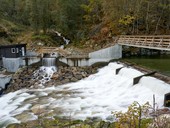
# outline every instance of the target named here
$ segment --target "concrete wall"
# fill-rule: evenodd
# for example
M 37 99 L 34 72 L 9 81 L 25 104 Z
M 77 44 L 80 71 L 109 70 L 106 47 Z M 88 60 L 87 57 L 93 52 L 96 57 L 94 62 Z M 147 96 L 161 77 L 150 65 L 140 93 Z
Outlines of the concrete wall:
M 117 44 L 108 48 L 103 49 L 90 53 L 89 56 L 90 60 L 89 61 L 89 65 L 91 65 L 98 62 L 107 62 L 113 59 L 117 59 L 122 58 L 122 46 Z
M 37 57 L 36 57 L 32 57 L 28 59 L 28 65 L 30 65 L 38 62 L 42 59 Z
M 88 59 L 82 58 L 60 58 L 59 60 L 64 63 L 69 65 L 70 66 L 88 66 L 89 64 L 89 63 Z
M 1 88 L 5 89 L 5 85 L 9 83 L 11 79 L 11 76 L 7 76 L 0 74 L 0 88 Z
M 7 69 L 8 72 L 15 72 L 21 67 L 26 65 L 25 60 L 21 58 L 4 58 L 2 59 L 3 65 L 3 67 Z M 28 60 L 28 65 L 30 65 L 36 63 L 40 61 L 40 58 L 36 57 L 30 57 Z
M 27 50 L 26 55 L 29 56 L 38 56 L 38 54 L 36 52 Z
M 23 65 L 23 63 L 21 59 L 19 58 L 3 58 L 3 67 L 7 69 L 8 72 L 16 72 L 21 65 Z
M 85 59 L 81 58 L 82 59 L 78 58 L 80 59 L 76 58 L 61 58 L 59 59 L 60 61 L 65 63 L 69 65 L 70 66 L 89 66 L 95 63 L 100 62 L 108 62 L 113 59 L 117 59 L 122 58 L 122 46 L 117 44 L 108 48 L 103 49 L 90 53 L 89 54 L 89 59 Z

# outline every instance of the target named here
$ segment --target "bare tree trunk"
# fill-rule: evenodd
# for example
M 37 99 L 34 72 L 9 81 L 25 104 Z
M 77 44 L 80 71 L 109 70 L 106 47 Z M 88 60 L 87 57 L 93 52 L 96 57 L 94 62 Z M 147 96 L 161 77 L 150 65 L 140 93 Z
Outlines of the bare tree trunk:
M 137 3 L 137 8 L 135 16 L 136 14 L 136 32 L 135 30 L 136 34 L 138 34 L 139 24 L 139 19 L 137 18 L 140 18 L 139 14 L 142 1 L 143 0 L 138 0 Z
M 163 14 L 164 9 L 162 9 L 162 11 L 157 23 L 155 29 L 154 35 L 158 34 L 157 33 L 158 27 Z
M 158 28 L 160 20 L 161 20 L 161 16 L 160 16 L 156 25 L 154 35 L 158 34 L 157 33 Z
M 147 8 L 146 21 L 146 32 L 148 35 L 149 31 L 149 21 L 148 23 L 149 15 L 149 10 L 150 6 L 148 1 Z
M 135 34 L 135 22 L 133 20 L 133 23 L 132 34 Z

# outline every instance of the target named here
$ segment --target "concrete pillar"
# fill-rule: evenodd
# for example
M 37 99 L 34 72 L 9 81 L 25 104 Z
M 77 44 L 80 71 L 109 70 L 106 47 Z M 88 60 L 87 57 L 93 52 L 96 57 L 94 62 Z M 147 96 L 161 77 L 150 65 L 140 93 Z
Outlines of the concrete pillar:
M 7 76 L 0 74 L 0 88 L 5 89 L 7 88 L 5 87 L 7 83 L 8 84 L 10 82 L 11 78 L 11 76 Z

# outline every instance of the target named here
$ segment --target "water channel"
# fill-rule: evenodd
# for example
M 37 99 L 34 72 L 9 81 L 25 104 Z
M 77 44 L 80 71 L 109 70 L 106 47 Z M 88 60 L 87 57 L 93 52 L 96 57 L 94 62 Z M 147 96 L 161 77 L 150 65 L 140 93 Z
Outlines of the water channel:
M 169 76 L 170 76 L 170 55 L 154 55 L 152 56 L 137 56 L 127 57 L 123 58 L 123 60 L 131 62 L 144 67 L 148 68 L 152 70 L 155 70 L 161 73 L 162 74 Z

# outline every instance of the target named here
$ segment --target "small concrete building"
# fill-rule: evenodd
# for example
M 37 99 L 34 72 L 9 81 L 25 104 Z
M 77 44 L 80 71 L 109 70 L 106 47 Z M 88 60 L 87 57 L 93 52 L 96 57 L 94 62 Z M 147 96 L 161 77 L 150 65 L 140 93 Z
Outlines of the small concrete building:
M 25 57 L 26 51 L 26 44 L 14 44 L 16 45 L 12 45 L 0 46 L 0 58 L 2 62 L 2 66 L 7 69 L 8 72 L 16 72 L 20 66 L 21 66 L 25 65 L 25 61 L 23 59 L 24 55 Z

